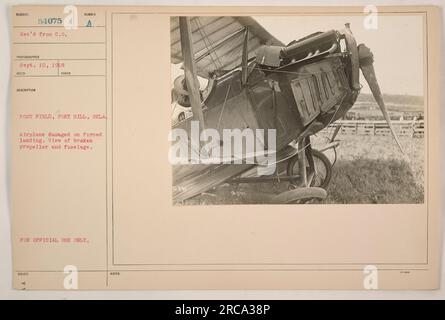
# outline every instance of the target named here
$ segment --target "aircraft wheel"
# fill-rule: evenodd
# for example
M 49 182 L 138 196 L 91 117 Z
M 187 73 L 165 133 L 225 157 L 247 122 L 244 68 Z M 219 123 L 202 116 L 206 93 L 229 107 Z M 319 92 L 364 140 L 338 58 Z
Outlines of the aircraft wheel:
M 285 204 L 300 203 L 304 203 L 310 200 L 315 199 L 319 199 L 323 200 L 327 197 L 327 193 L 325 189 L 317 187 L 307 187 L 303 188 L 299 188 L 283 192 L 272 198 L 272 202 L 276 204 Z
M 313 157 L 315 166 L 315 175 L 312 180 L 311 187 L 318 187 L 326 189 L 331 179 L 332 175 L 332 166 L 329 160 L 324 153 L 314 149 L 312 152 Z M 287 171 L 288 176 L 298 175 L 299 171 L 298 154 L 289 160 Z M 291 185 L 301 185 L 299 179 L 291 179 L 290 181 Z

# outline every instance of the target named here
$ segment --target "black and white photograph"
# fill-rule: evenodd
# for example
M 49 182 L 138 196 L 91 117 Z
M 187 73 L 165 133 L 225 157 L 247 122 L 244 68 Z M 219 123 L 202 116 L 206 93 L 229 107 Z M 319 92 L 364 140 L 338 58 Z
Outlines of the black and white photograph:
M 167 318 L 269 318 L 300 311 L 268 304 L 268 299 L 403 299 L 444 297 L 442 190 L 443 98 L 442 6 L 368 3 L 248 3 L 244 2 L 204 3 L 102 3 L 22 4 L 17 0 L 5 0 L 5 23 L 0 28 L 6 46 L 4 51 L 5 115 L 5 184 L 1 221 L 0 296 L 16 299 L 46 298 L 67 299 L 187 299 L 163 306 Z M 235 299 L 234 303 L 217 302 L 215 307 L 205 301 Z
M 171 18 L 171 127 L 169 159 L 172 165 L 173 201 L 175 205 L 247 204 L 347 204 L 424 203 L 424 130 L 425 126 L 424 75 L 425 54 L 424 47 L 424 18 L 418 15 L 371 14 L 367 16 L 342 15 L 248 16 L 184 16 Z

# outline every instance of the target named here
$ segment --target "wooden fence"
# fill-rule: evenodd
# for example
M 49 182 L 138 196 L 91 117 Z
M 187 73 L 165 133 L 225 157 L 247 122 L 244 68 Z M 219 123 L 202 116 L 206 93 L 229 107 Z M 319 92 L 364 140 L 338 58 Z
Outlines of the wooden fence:
M 388 124 L 383 120 L 339 120 L 329 126 L 329 128 L 334 128 L 341 124 L 340 133 L 344 134 L 363 135 L 391 135 Z M 424 120 L 398 120 L 396 121 L 391 121 L 392 124 L 398 136 L 402 136 L 421 137 L 424 135 Z

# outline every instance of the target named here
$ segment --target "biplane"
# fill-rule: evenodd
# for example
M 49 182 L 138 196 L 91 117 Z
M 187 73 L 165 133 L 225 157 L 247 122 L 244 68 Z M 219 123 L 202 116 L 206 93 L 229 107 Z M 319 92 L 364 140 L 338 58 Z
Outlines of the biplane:
M 271 196 L 268 200 L 272 203 L 303 203 L 313 198 L 324 199 L 327 195 L 326 191 L 333 165 L 323 152 L 338 145 L 336 138 L 340 126 L 336 127 L 327 145 L 321 150 L 312 149 L 311 137 L 344 116 L 354 104 L 361 89 L 359 74 L 361 70 L 399 148 L 403 151 L 390 119 L 374 72 L 372 51 L 363 44 L 357 45 L 348 23 L 342 30 L 330 30 L 311 34 L 301 39 L 284 44 L 272 35 L 251 17 L 171 17 L 171 63 L 180 64 L 185 74 L 175 79 L 172 94 L 177 102 L 183 106 L 191 108 L 193 115 L 174 124 L 172 128 L 180 128 L 190 132 L 193 121 L 197 121 L 201 128 L 212 128 L 220 132 L 224 129 L 276 129 L 275 163 L 285 163 L 286 172 L 264 176 L 252 174 L 254 168 L 263 164 L 246 161 L 240 164 L 222 163 L 202 163 L 173 165 L 173 203 L 181 203 L 225 182 L 245 183 L 268 182 L 276 180 L 289 182 L 288 190 Z M 198 78 L 207 79 L 207 86 L 201 90 Z

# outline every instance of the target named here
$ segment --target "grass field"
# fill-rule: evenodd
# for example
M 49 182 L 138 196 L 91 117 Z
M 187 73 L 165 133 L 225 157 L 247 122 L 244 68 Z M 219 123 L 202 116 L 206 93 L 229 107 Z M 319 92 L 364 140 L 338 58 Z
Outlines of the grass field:
M 406 154 L 402 154 L 391 136 L 339 135 L 340 145 L 337 149 L 337 161 L 333 168 L 332 178 L 327 190 L 328 196 L 324 201 L 314 203 L 334 203 L 338 204 L 371 203 L 422 203 L 424 199 L 424 138 L 399 137 Z M 197 197 L 187 200 L 185 204 L 230 204 L 267 203 L 272 195 L 287 190 L 288 182 L 275 183 L 241 184 L 235 185 L 226 183 Z M 319 147 L 325 139 L 322 133 L 312 139 L 314 148 Z M 335 158 L 333 152 L 329 151 L 325 153 L 331 161 Z
M 340 135 L 341 144 L 337 151 L 338 159 L 333 169 L 333 174 L 331 182 L 328 188 L 328 198 L 323 202 L 330 203 L 422 203 L 424 196 L 424 138 L 400 137 L 402 146 L 406 154 L 402 154 L 391 136 L 372 136 Z

